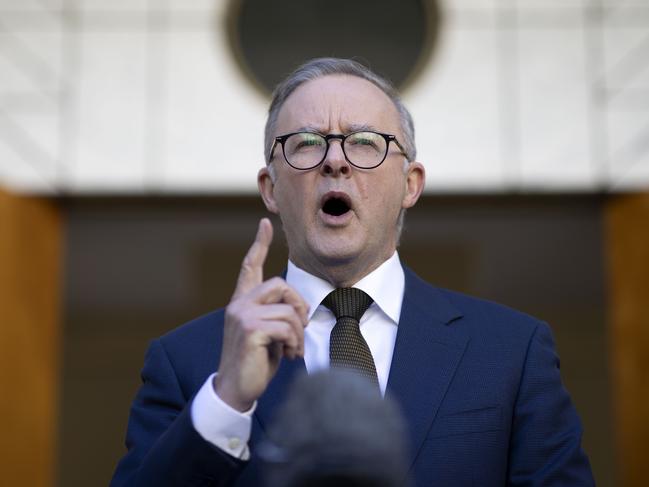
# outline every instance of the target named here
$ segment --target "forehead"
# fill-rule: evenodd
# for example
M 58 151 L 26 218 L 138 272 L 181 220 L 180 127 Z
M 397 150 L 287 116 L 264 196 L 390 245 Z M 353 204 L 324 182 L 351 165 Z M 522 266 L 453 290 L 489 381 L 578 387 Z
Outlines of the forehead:
M 397 110 L 391 99 L 373 83 L 359 77 L 346 75 L 329 75 L 302 84 L 290 95 L 282 107 L 278 115 L 276 130 L 277 134 L 281 134 L 308 128 L 324 133 L 335 132 L 348 132 L 364 126 L 380 131 L 395 134 L 399 133 L 399 118 Z

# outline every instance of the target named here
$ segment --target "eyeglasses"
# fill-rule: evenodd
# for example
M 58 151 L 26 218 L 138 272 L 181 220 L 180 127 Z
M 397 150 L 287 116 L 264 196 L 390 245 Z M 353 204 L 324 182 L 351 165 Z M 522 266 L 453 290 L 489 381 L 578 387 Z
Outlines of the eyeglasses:
M 277 143 L 281 144 L 284 157 L 287 163 L 292 167 L 298 170 L 310 170 L 320 165 L 325 159 L 329 149 L 330 140 L 335 139 L 341 140 L 342 150 L 347 161 L 353 166 L 363 169 L 372 169 L 378 167 L 386 159 L 390 142 L 394 142 L 400 150 L 402 155 L 407 156 L 404 149 L 395 136 L 371 131 L 358 131 L 346 135 L 340 134 L 333 134 L 323 135 L 313 132 L 296 132 L 276 137 L 270 152 L 270 159 L 272 160 Z

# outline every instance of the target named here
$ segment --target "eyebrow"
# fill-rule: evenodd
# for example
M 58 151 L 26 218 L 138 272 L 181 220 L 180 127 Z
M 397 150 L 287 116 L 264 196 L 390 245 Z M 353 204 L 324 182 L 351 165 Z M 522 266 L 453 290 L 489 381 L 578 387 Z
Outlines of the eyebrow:
M 349 133 L 363 131 L 369 131 L 380 132 L 378 128 L 368 124 L 359 124 L 354 123 L 347 125 L 345 133 Z M 325 131 L 314 125 L 305 125 L 295 129 L 294 133 L 295 132 L 311 132 L 313 133 L 324 134 Z
M 306 125 L 304 126 L 298 127 L 298 128 L 294 130 L 294 133 L 304 132 L 308 132 L 322 134 L 323 132 L 317 126 L 313 125 Z
M 367 124 L 352 124 L 348 125 L 349 132 L 368 131 L 380 132 L 377 128 L 371 125 Z

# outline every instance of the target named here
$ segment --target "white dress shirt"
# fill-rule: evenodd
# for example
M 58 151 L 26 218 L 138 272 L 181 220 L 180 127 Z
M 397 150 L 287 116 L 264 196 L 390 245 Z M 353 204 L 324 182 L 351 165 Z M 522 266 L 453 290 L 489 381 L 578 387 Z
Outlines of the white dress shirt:
M 405 286 L 405 276 L 396 250 L 393 255 L 376 269 L 352 286 L 365 291 L 374 301 L 360 320 L 360 330 L 372 353 L 382 394 L 385 392 L 390 369 Z M 250 455 L 247 443 L 250 437 L 252 417 L 256 404 L 249 411 L 242 413 L 231 408 L 221 400 L 213 390 L 213 373 L 198 392 L 192 404 L 191 416 L 194 427 L 203 438 L 236 458 L 247 460 Z M 287 283 L 299 293 L 309 306 L 308 325 L 305 329 L 304 357 L 307 373 L 329 368 L 329 348 L 330 334 L 336 320 L 332 312 L 320 303 L 334 289 L 331 284 L 299 268 L 289 261 L 286 278 Z

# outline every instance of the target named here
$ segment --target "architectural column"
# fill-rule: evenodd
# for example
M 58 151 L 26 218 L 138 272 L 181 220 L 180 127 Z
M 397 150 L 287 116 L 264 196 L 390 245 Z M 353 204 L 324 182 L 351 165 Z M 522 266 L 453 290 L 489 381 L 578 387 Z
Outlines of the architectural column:
M 2 485 L 42 487 L 54 485 L 55 480 L 57 413 L 61 333 L 59 324 L 61 267 L 61 222 L 57 205 L 47 199 L 16 196 L 0 189 L 0 430 L 0 481 Z
M 617 437 L 617 463 L 619 467 L 619 485 L 625 487 L 646 486 L 649 475 L 649 193 L 643 194 L 612 196 L 607 205 L 606 218 L 608 253 L 611 361 L 613 385 L 614 424 Z

